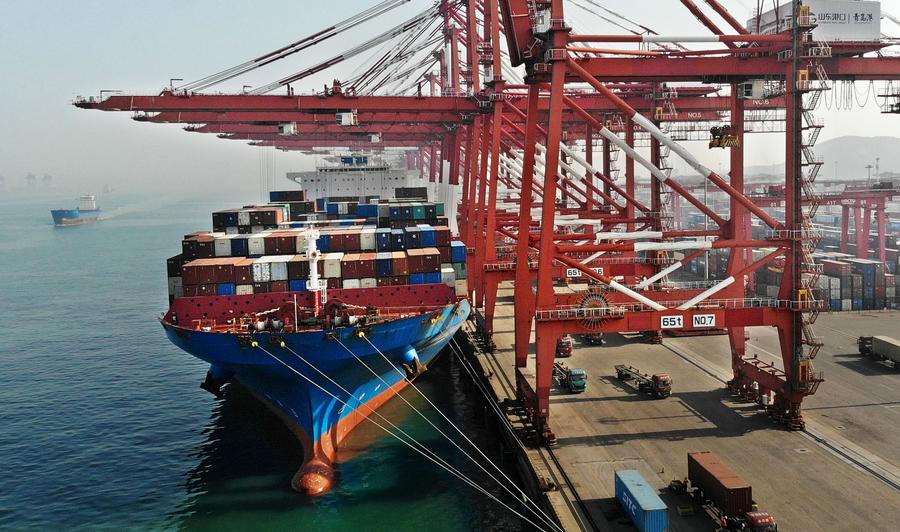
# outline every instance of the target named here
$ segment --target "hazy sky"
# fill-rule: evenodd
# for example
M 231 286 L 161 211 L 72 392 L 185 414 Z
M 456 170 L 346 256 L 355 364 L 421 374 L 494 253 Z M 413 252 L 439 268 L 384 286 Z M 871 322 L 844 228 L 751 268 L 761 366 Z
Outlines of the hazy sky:
M 58 186 L 87 189 L 108 183 L 117 188 L 200 189 L 225 186 L 255 192 L 258 188 L 262 151 L 237 141 L 223 141 L 212 136 L 183 132 L 178 125 L 138 124 L 127 114 L 78 110 L 69 104 L 76 95 L 97 95 L 101 89 L 119 89 L 139 93 L 158 93 L 172 77 L 193 80 L 291 42 L 374 4 L 376 0 L 231 2 L 156 0 L 152 2 L 100 0 L 58 1 L 0 0 L 0 175 L 6 176 L 7 188 L 20 185 L 28 172 L 53 174 Z M 344 37 L 284 61 L 284 65 L 224 86 L 222 90 L 240 90 L 240 86 L 270 81 L 285 73 L 297 71 L 371 37 L 430 5 L 430 0 L 414 0 L 385 19 L 367 23 Z M 668 35 L 707 34 L 677 0 L 603 1 L 606 6 Z M 871 102 L 868 107 L 850 112 L 820 112 L 827 125 L 820 139 L 846 135 L 900 134 L 897 117 L 881 117 Z M 783 159 L 782 136 L 756 135 L 748 141 L 748 164 L 772 164 Z M 580 31 L 612 31 L 612 27 L 569 3 L 567 19 Z M 336 77 L 344 77 L 359 64 L 353 62 L 306 80 L 295 92 L 307 92 Z M 295 154 L 275 154 L 274 168 L 277 174 L 311 164 Z M 740 21 L 746 19 L 754 0 L 724 0 Z M 695 142 L 689 146 L 715 167 L 719 162 Z M 883 9 L 900 15 L 900 0 L 886 0 Z M 886 21 L 882 31 L 900 35 L 900 27 Z

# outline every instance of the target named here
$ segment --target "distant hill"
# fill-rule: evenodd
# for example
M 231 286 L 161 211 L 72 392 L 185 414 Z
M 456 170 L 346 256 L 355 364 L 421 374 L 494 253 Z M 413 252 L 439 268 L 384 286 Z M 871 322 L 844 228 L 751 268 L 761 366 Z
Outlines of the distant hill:
M 900 172 L 900 138 L 885 136 L 870 137 L 850 136 L 843 136 L 825 141 L 820 141 L 813 149 L 814 153 L 823 158 L 825 162 L 822 175 L 827 175 L 830 179 L 834 173 L 834 161 L 838 164 L 838 176 L 853 179 L 866 178 L 865 166 L 870 164 L 874 166 L 876 157 L 880 158 L 879 168 L 882 173 L 895 173 Z M 770 165 L 766 166 L 750 166 L 745 170 L 745 175 L 783 175 L 783 165 Z M 875 176 L 874 167 L 871 174 Z

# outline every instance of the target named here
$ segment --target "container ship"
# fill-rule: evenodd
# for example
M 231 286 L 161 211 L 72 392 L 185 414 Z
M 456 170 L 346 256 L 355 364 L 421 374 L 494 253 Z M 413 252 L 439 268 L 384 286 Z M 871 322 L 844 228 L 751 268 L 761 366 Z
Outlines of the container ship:
M 282 418 L 302 442 L 305 462 L 290 482 L 295 490 L 315 496 L 327 492 L 333 484 L 337 446 L 355 427 L 424 372 L 468 317 L 471 309 L 465 297 L 466 247 L 453 239 L 441 204 L 411 199 L 417 192 L 398 188 L 395 199 L 385 200 L 374 197 L 329 197 L 308 201 L 304 191 L 271 191 L 269 203 L 211 213 L 213 230 L 184 235 L 182 253 L 168 260 L 170 308 L 160 319 L 168 338 L 180 348 L 211 365 L 201 387 L 219 396 L 223 385 L 235 379 Z
M 64 209 L 50 210 L 55 226 L 68 226 L 85 224 L 99 221 L 101 210 L 97 207 L 95 195 L 81 195 L 78 209 Z

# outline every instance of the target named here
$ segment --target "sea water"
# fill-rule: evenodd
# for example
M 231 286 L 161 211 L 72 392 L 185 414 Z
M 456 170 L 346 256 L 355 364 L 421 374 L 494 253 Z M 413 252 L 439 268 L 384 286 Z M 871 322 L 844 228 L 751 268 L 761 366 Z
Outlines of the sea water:
M 86 226 L 54 228 L 49 210 L 71 206 L 76 198 L 19 193 L 0 196 L 0 437 L 0 529 L 157 530 L 429 530 L 525 530 L 525 522 L 367 422 L 342 444 L 335 488 L 317 499 L 291 491 L 289 481 L 302 462 L 302 450 L 293 435 L 267 410 L 246 392 L 232 386 L 220 400 L 198 388 L 207 366 L 170 344 L 156 318 L 167 308 L 165 259 L 178 253 L 183 234 L 211 228 L 211 211 L 249 203 L 253 198 L 230 197 L 198 200 L 164 196 L 110 195 L 98 198 L 106 220 Z M 417 383 L 421 390 L 494 460 L 502 458 L 498 434 L 475 388 L 452 353 L 447 353 Z M 523 510 L 408 406 L 396 399 L 384 406 L 384 414 L 512 507 Z M 447 432 L 455 432 L 413 389 L 403 395 Z

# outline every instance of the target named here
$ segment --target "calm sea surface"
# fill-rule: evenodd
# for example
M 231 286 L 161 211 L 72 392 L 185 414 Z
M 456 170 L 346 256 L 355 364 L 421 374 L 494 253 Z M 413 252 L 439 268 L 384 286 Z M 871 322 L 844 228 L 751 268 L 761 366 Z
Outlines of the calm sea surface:
M 289 490 L 289 480 L 302 463 L 302 450 L 287 429 L 247 393 L 233 388 L 220 401 L 197 387 L 207 371 L 205 365 L 169 344 L 155 318 L 167 307 L 165 258 L 179 252 L 182 234 L 210 227 L 210 212 L 255 200 L 241 196 L 204 201 L 112 195 L 99 199 L 108 219 L 94 225 L 54 229 L 48 209 L 77 206 L 74 196 L 0 193 L 0 314 L 5 322 L 0 329 L 0 530 L 80 529 L 293 530 L 522 530 L 522 521 L 370 424 L 363 424 L 346 443 L 335 489 L 324 497 L 312 499 Z M 447 356 L 418 382 L 423 391 L 493 458 L 500 458 L 497 436 L 472 385 L 453 356 Z M 484 486 L 487 480 L 404 403 L 396 400 L 385 406 L 385 414 Z M 413 393 L 406 397 L 427 412 L 427 404 Z

